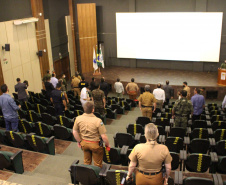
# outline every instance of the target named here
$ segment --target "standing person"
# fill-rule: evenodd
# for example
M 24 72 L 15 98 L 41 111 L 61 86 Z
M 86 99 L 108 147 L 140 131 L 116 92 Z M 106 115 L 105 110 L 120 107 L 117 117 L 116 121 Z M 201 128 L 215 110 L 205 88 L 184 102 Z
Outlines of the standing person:
M 67 91 L 67 82 L 65 78 L 66 78 L 65 74 L 62 74 L 61 81 L 62 79 L 62 89 L 63 91 Z
M 221 64 L 220 68 L 222 69 L 226 69 L 226 60 Z
M 167 84 L 163 86 L 163 90 L 165 91 L 165 100 L 167 103 L 168 105 L 169 103 L 170 98 L 173 99 L 173 88 L 169 85 L 169 81 L 167 79 L 166 83 Z
M 187 91 L 183 90 L 182 90 L 180 94 L 181 94 L 181 98 L 175 102 L 175 103 L 172 110 L 172 118 L 175 118 L 175 127 L 181 127 L 186 129 L 188 123 L 188 119 L 190 114 L 193 114 L 193 107 L 191 102 L 187 100 Z
M 226 111 L 226 94 L 222 103 L 222 108 L 225 113 Z
M 150 119 L 151 121 L 152 117 L 152 112 L 154 112 L 156 108 L 156 102 L 157 102 L 153 94 L 150 93 L 150 85 L 145 85 L 145 92 L 143 94 L 142 93 L 138 99 L 139 103 L 139 107 L 142 112 L 142 116 L 147 117 L 151 118 Z M 154 110 L 152 110 L 152 106 L 154 105 Z
M 135 100 L 139 92 L 139 88 L 138 85 L 133 81 L 135 81 L 134 78 L 132 78 L 130 83 L 128 83 L 126 87 L 126 91 L 129 96 L 129 97 L 131 100 Z
M 145 126 L 145 133 L 146 143 L 138 144 L 136 145 L 132 151 L 129 156 L 129 158 L 131 161 L 129 165 L 127 177 L 127 181 L 128 179 L 132 178 L 132 173 L 134 172 L 137 165 L 138 163 L 138 169 L 136 172 L 136 185 L 152 185 L 150 184 L 157 185 L 167 185 L 168 183 L 168 178 L 170 174 L 171 170 L 171 166 L 172 158 L 166 145 L 160 144 L 157 143 L 157 137 L 159 136 L 158 129 L 153 123 L 150 123 Z M 163 177 L 162 170 L 162 163 L 166 164 L 165 165 L 166 171 L 165 177 Z
M 82 80 L 81 82 L 80 80 L 79 87 L 81 90 L 85 87 L 88 87 L 89 86 L 88 82 L 85 81 L 85 77 L 83 75 Z
M 80 99 L 82 106 L 88 101 L 90 101 L 90 97 L 88 91 L 89 91 L 89 87 L 84 87 L 81 91 Z
M 191 96 L 190 90 L 190 86 L 189 88 L 186 81 L 184 82 L 183 83 L 183 90 L 187 91 L 187 99 L 190 99 L 190 94 Z
M 104 92 L 106 99 L 108 94 L 109 88 L 109 86 L 107 82 L 106 82 L 104 77 L 102 77 L 101 80 L 100 85 L 100 89 Z
M 204 108 L 205 108 L 205 99 L 203 95 L 200 95 L 200 90 L 197 90 L 195 87 L 194 92 L 194 96 L 192 96 L 191 100 L 193 107 L 194 113 L 193 111 L 192 121 L 194 122 L 195 120 L 199 120 Z
M 48 77 L 50 76 L 46 77 L 46 82 L 44 83 L 46 91 L 46 97 L 49 101 L 50 100 L 51 92 L 55 89 L 53 85 L 52 84 L 51 82 L 50 84 L 50 77 Z
M 78 74 L 76 73 L 74 78 L 72 79 L 71 84 L 72 89 L 73 87 L 74 93 L 75 98 L 76 96 L 80 96 L 80 90 L 79 85 L 80 81 L 78 77 Z
M 21 83 L 21 82 L 20 78 L 18 78 L 16 79 L 17 83 L 15 86 L 15 92 L 19 93 L 18 94 L 18 100 L 22 102 L 28 101 L 28 98 L 26 90 L 27 89 L 27 85 L 25 83 Z
M 92 99 L 94 102 L 95 112 L 97 112 L 104 116 L 105 114 L 105 104 L 106 104 L 104 92 L 101 89 L 100 91 L 100 87 L 99 83 L 95 83 L 95 90 L 92 91 Z
M 117 97 L 121 98 L 123 96 L 124 92 L 124 88 L 122 83 L 121 83 L 119 78 L 117 78 L 117 82 L 115 82 L 114 87 L 116 91 Z
M 54 88 L 56 88 L 57 82 L 58 84 L 58 78 L 57 80 L 56 75 L 57 74 L 53 73 L 51 78 L 50 83 L 52 83 Z
M 92 77 L 92 81 L 90 83 L 90 91 L 93 91 L 95 88 L 95 79 L 96 78 Z
M 205 88 L 203 87 L 201 88 L 200 89 L 200 95 L 203 95 L 204 97 L 205 92 Z
M 47 72 L 44 76 L 42 80 L 44 83 L 47 81 L 47 77 L 51 78 L 51 75 L 49 70 L 47 70 Z
M 56 88 L 56 89 L 51 92 L 51 96 L 50 99 L 51 101 L 54 105 L 54 107 L 56 111 L 57 116 L 62 115 L 63 115 L 64 110 L 67 110 L 67 107 L 64 94 L 62 92 L 60 89 L 61 89 L 61 83 L 57 83 Z
M 27 96 L 29 99 L 29 95 L 28 88 L 29 84 L 27 80 L 23 80 L 25 81 L 23 82 L 27 87 L 27 89 L 25 89 Z
M 161 84 L 159 84 L 161 83 L 157 84 L 157 88 L 153 90 L 153 94 L 157 101 L 156 106 L 156 108 L 161 109 L 162 109 L 164 101 L 165 101 L 165 92 L 162 88 L 161 90 Z
M 101 119 L 98 118 L 93 114 L 94 110 L 94 104 L 92 101 L 88 101 L 83 106 L 84 110 L 84 114 L 80 116 L 76 117 L 76 118 L 73 129 L 73 134 L 77 142 L 79 148 L 83 148 L 82 149 L 84 153 L 84 164 L 89 165 L 91 165 L 92 161 L 92 157 L 93 158 L 94 164 L 95 166 L 102 167 L 103 155 L 103 147 L 99 145 L 100 140 L 100 136 L 104 142 L 106 147 L 110 147 L 107 135 L 106 134 L 106 129 Z
M 19 105 L 18 107 L 15 102 L 11 97 L 9 94 L 9 90 L 6 84 L 4 84 L 1 86 L 1 90 L 3 94 L 3 95 L 0 96 L 0 106 L 2 110 L 3 115 L 5 122 L 7 132 L 8 131 L 12 130 L 14 131 L 18 131 L 18 121 L 19 123 L 17 111 L 18 110 L 22 107 Z

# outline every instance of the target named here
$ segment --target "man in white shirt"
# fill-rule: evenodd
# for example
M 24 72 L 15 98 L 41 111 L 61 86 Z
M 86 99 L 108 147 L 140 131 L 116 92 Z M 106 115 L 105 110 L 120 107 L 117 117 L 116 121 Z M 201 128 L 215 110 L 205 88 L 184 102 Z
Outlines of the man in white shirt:
M 122 83 L 121 83 L 119 78 L 117 78 L 117 82 L 115 82 L 114 87 L 116 91 L 117 97 L 121 98 L 124 93 L 124 88 Z
M 80 99 L 82 106 L 88 101 L 90 101 L 89 92 L 88 94 L 89 88 L 90 87 L 83 87 L 81 91 L 80 98 Z
M 162 88 L 161 90 L 161 84 L 159 84 L 161 83 L 157 84 L 157 88 L 153 90 L 153 94 L 157 101 L 156 104 L 156 108 L 162 109 L 163 103 L 165 100 L 165 92 Z
M 57 74 L 53 73 L 51 78 L 50 83 L 52 83 L 52 84 L 55 89 L 58 82 L 58 78 L 57 80 L 56 75 Z

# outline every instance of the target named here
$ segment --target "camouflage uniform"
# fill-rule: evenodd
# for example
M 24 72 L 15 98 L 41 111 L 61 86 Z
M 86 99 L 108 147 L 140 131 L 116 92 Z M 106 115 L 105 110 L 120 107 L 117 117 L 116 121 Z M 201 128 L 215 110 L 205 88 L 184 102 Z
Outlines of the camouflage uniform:
M 187 98 L 182 97 L 181 99 L 176 101 L 173 108 L 175 115 L 175 127 L 179 127 L 186 128 L 187 126 L 189 116 L 193 111 L 193 107 L 191 102 L 187 100 Z
M 92 91 L 92 95 L 94 102 L 95 112 L 98 112 L 102 115 L 106 114 L 105 113 L 104 104 L 103 99 L 105 96 L 103 91 L 99 89 L 96 89 Z
M 52 75 L 48 73 L 45 75 L 44 76 L 42 80 L 44 82 L 46 82 L 48 77 L 50 77 L 51 80 Z
M 67 83 L 65 78 L 61 78 L 62 82 L 62 85 L 61 90 L 63 91 L 67 91 Z

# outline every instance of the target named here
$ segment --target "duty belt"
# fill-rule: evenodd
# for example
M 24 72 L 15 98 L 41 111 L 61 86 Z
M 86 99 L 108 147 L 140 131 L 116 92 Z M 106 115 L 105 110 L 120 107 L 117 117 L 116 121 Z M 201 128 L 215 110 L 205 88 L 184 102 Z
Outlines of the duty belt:
M 140 105 L 144 108 L 147 107 L 151 107 L 153 106 L 148 106 Z
M 145 175 L 156 175 L 160 173 L 161 173 L 161 171 L 152 173 L 144 172 L 140 170 L 138 170 L 139 172 Z

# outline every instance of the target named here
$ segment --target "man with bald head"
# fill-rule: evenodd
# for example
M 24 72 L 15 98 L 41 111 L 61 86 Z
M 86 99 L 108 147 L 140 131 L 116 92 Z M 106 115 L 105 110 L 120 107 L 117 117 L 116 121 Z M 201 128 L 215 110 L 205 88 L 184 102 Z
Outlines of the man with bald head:
M 152 112 L 154 112 L 156 108 L 156 100 L 152 93 L 150 93 L 150 85 L 145 85 L 145 92 L 143 94 L 142 93 L 138 99 L 139 103 L 139 107 L 142 112 L 142 115 L 145 117 L 149 117 L 151 121 L 152 117 Z M 154 106 L 154 110 L 152 110 L 152 106 Z
M 162 88 L 161 90 L 161 84 L 159 83 L 158 82 L 157 87 L 158 88 L 154 89 L 153 94 L 157 101 L 156 106 L 156 108 L 162 109 L 163 103 L 165 100 L 165 92 Z

